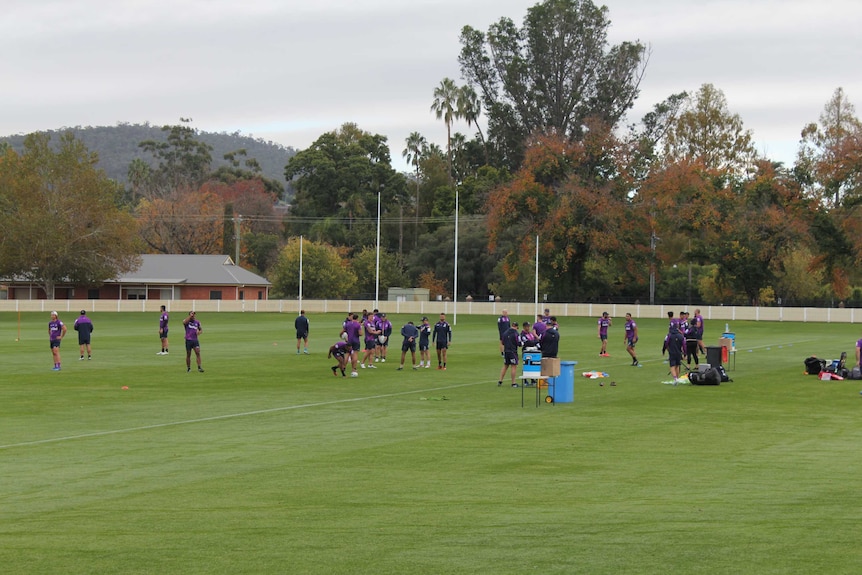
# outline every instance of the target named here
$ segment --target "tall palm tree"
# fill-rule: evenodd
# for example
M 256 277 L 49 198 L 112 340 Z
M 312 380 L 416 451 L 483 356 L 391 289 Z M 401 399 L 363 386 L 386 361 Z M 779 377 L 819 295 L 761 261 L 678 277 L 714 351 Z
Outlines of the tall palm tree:
M 488 154 L 487 145 L 480 127 L 478 120 L 482 110 L 482 106 L 480 98 L 472 87 L 468 85 L 464 85 L 459 90 L 457 106 L 462 116 L 470 127 L 475 125 L 483 148 L 485 159 L 485 163 L 488 164 Z
M 419 207 L 419 192 L 420 186 L 419 177 L 419 163 L 427 146 L 427 139 L 418 132 L 412 132 L 405 140 L 406 148 L 402 151 L 402 155 L 409 164 L 413 165 L 415 172 L 415 180 L 414 184 L 416 189 L 415 206 L 415 231 L 414 248 L 418 246 Z
M 441 82 L 439 86 L 435 88 L 433 93 L 434 99 L 430 110 L 434 112 L 437 119 L 443 119 L 447 129 L 447 157 L 450 186 L 454 188 L 453 172 L 452 167 L 451 132 L 453 121 L 461 117 L 461 112 L 458 107 L 458 99 L 460 91 L 453 80 L 449 78 L 444 78 Z

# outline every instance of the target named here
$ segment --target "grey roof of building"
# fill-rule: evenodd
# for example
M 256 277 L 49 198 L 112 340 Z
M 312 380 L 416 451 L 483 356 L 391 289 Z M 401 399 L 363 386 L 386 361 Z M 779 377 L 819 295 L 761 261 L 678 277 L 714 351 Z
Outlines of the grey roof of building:
M 122 276 L 110 283 L 161 284 L 213 285 L 245 285 L 268 286 L 272 284 L 266 279 L 239 266 L 227 255 L 146 254 L 141 256 L 141 266 L 135 271 Z

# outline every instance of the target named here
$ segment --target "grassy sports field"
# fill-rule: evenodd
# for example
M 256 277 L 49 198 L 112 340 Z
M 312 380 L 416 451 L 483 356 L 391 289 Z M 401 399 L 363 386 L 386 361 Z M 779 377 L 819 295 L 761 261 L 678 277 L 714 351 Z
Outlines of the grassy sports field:
M 561 359 L 577 360 L 574 403 L 535 407 L 530 389 L 523 409 L 520 390 L 496 386 L 501 364 L 494 317 L 458 316 L 447 370 L 397 371 L 401 337 L 394 337 L 388 362 L 353 379 L 332 376 L 325 350 L 336 341 L 342 314 L 311 315 L 311 355 L 296 355 L 292 314 L 199 314 L 204 373 L 186 373 L 179 311 L 172 314 L 171 354 L 158 357 L 157 314 L 94 314 L 93 361 L 79 361 L 72 314 L 60 315 L 71 329 L 62 346 L 63 370 L 54 373 L 47 338 L 48 314 L 22 314 L 19 331 L 17 314 L 0 313 L 0 562 L 5 573 L 120 573 L 477 574 L 858 573 L 862 562 L 862 439 L 860 381 L 824 382 L 803 374 L 803 358 L 813 354 L 832 359 L 845 350 L 852 359 L 862 327 L 844 324 L 732 323 L 739 349 L 732 382 L 716 387 L 670 386 L 660 352 L 666 321 L 640 321 L 639 368 L 631 367 L 623 345 L 622 317 L 610 329 L 609 358 L 600 358 L 594 318 L 571 318 L 561 322 Z M 614 388 L 579 376 L 592 368 L 609 373 Z M 707 323 L 707 345 L 715 344 L 725 322 Z M 396 327 L 419 317 L 390 317 Z

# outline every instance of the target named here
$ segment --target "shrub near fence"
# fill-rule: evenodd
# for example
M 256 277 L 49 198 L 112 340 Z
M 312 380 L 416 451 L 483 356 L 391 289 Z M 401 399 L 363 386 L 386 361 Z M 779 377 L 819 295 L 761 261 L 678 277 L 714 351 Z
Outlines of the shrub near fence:
M 605 310 L 614 318 L 622 318 L 628 312 L 636 319 L 658 319 L 667 317 L 667 312 L 685 310 L 693 313 L 694 308 L 688 309 L 684 306 L 623 304 L 565 303 L 539 304 L 524 302 L 379 301 L 376 305 L 372 300 L 163 300 L 0 300 L 0 312 L 49 312 L 55 310 L 62 313 L 77 312 L 84 309 L 90 312 L 134 312 L 157 313 L 164 304 L 169 311 L 185 312 L 193 309 L 202 312 L 250 312 L 298 314 L 300 307 L 308 313 L 333 313 L 360 312 L 364 309 L 371 310 L 376 307 L 387 313 L 425 315 L 432 319 L 441 313 L 446 313 L 450 322 L 457 321 L 457 315 L 499 315 L 504 308 L 514 317 L 533 317 L 547 306 L 556 317 L 599 317 Z M 846 308 L 749 307 L 745 306 L 700 306 L 705 321 L 731 322 L 735 320 L 834 323 L 856 323 L 862 321 L 862 310 Z

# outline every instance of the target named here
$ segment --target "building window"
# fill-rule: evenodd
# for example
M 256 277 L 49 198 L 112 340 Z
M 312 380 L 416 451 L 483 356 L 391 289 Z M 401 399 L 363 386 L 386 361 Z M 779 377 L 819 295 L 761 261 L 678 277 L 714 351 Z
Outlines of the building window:
M 142 300 L 146 299 L 146 290 L 142 288 L 128 288 L 126 291 L 128 300 Z
M 241 290 L 239 292 L 239 298 L 240 300 L 244 300 L 244 292 L 245 291 Z
M 87 295 L 87 299 L 93 300 L 98 299 L 100 299 L 100 290 L 98 289 L 88 289 Z
M 221 300 L 222 298 L 222 291 L 220 290 L 211 290 L 210 293 L 210 300 Z
M 262 291 L 258 291 L 257 295 L 258 295 L 257 299 L 260 300 L 264 299 L 263 298 L 263 293 Z

